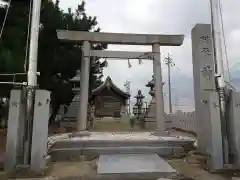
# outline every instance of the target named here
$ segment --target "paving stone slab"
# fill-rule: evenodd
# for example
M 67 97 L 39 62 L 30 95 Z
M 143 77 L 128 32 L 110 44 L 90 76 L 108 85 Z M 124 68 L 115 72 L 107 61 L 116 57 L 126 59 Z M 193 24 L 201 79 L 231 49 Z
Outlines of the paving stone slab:
M 98 175 L 99 174 L 122 174 L 131 173 L 129 174 L 138 173 L 175 173 L 176 171 L 163 159 L 156 154 L 113 154 L 109 155 L 100 155 L 99 158 L 97 170 Z

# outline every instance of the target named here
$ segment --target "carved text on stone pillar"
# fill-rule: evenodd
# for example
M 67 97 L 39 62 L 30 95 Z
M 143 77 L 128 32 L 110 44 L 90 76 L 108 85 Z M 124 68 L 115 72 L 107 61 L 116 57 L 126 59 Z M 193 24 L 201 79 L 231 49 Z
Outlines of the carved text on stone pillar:
M 201 50 L 202 53 L 204 53 L 204 56 L 210 56 L 212 53 L 209 48 L 205 47 L 204 46 Z
M 202 72 L 204 77 L 208 80 L 210 80 L 211 76 L 211 75 L 213 71 L 211 67 L 211 66 L 206 64 L 201 70 L 201 72 Z
M 212 54 L 211 42 L 211 38 L 212 37 L 203 35 L 199 37 L 201 38 L 199 40 L 200 48 L 200 52 L 202 53 L 204 57 L 203 58 L 207 56 L 211 56 Z M 205 64 L 201 70 L 201 71 L 203 74 L 203 75 L 206 80 L 210 80 L 212 76 L 213 70 L 212 66 L 208 64 Z
M 208 44 L 210 41 L 210 37 L 208 36 L 201 36 L 200 39 L 200 44 L 204 44 L 204 43 Z
M 208 46 L 209 46 L 209 43 L 211 43 L 211 40 L 209 36 L 200 36 L 200 40 L 199 43 L 201 44 L 201 48 L 200 51 L 205 55 L 203 56 L 208 56 L 212 55 L 212 51 L 211 50 Z

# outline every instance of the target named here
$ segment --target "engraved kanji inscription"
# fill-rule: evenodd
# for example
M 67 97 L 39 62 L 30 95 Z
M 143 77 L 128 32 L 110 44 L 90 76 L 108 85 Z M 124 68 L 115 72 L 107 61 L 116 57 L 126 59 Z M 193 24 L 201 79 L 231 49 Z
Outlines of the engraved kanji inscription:
M 210 37 L 208 36 L 201 36 L 200 38 L 200 42 L 201 44 L 205 43 L 209 43 L 210 41 Z
M 208 80 L 210 80 L 212 75 L 213 71 L 210 65 L 206 65 L 201 69 L 201 73 L 202 72 L 204 77 Z
M 204 53 L 205 56 L 210 56 L 212 53 L 210 49 L 205 47 L 201 49 L 201 52 Z

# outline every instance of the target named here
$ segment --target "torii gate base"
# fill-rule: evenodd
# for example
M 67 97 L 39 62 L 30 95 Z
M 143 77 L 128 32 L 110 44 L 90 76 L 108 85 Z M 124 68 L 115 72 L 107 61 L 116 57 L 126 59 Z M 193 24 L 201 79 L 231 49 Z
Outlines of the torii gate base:
M 160 45 L 167 46 L 179 46 L 183 43 L 184 35 L 152 35 L 136 34 L 110 33 L 88 32 L 72 31 L 68 31 L 58 30 L 58 38 L 62 40 L 75 41 L 83 41 L 83 58 L 81 68 L 81 84 L 80 99 L 81 105 L 79 109 L 79 115 L 77 121 L 77 131 L 85 131 L 87 124 L 87 112 L 89 80 L 90 60 L 91 56 L 99 57 L 104 51 L 91 51 L 91 43 L 102 43 L 113 44 L 136 45 L 152 45 L 152 53 L 146 53 L 151 56 L 144 59 L 152 59 L 153 61 L 153 70 L 155 78 L 155 85 L 156 91 L 155 95 L 156 99 L 156 113 L 157 131 L 165 132 L 164 103 L 162 87 L 161 59 L 160 56 Z M 124 53 L 129 54 L 129 52 L 113 52 L 109 51 L 104 53 L 115 57 L 113 58 L 124 58 Z M 140 56 L 135 59 L 143 58 Z

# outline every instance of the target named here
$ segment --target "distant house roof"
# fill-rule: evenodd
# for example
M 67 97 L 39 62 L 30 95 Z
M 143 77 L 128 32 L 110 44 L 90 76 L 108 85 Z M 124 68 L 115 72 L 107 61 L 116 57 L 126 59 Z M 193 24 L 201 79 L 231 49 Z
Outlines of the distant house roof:
M 130 98 L 130 94 L 126 92 L 123 91 L 115 85 L 110 77 L 108 76 L 103 84 L 98 87 L 92 91 L 92 95 L 97 95 L 105 89 L 110 89 L 110 88 L 118 94 L 126 99 L 129 99 Z

